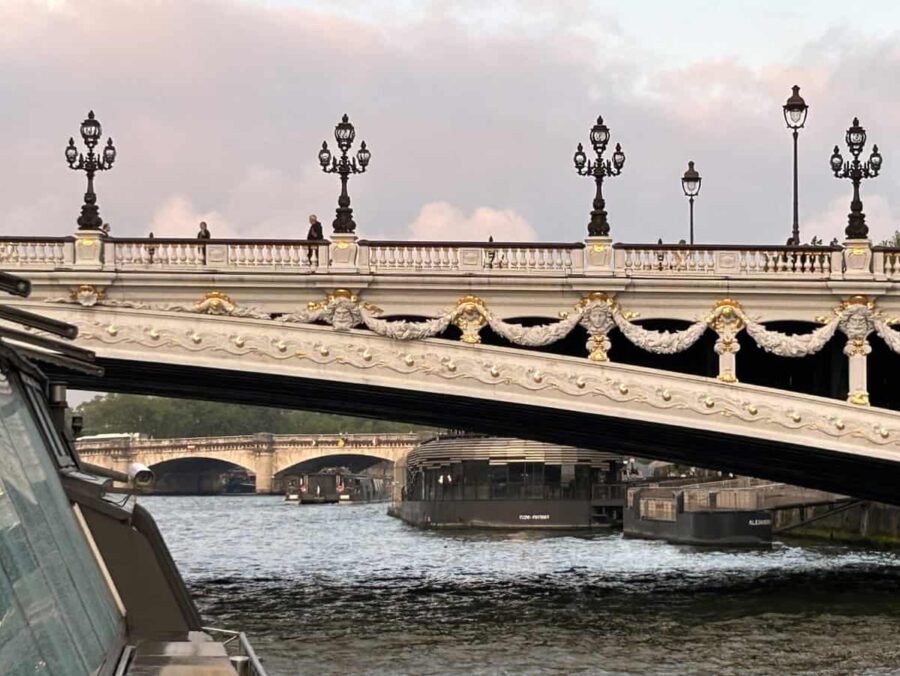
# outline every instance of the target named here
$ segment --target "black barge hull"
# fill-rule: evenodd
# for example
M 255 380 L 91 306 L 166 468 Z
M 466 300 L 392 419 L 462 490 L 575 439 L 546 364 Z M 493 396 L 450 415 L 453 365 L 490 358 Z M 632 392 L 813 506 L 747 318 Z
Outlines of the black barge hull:
M 595 510 L 589 501 L 557 500 L 448 500 L 444 501 L 404 501 L 391 509 L 389 513 L 414 526 L 430 528 L 579 529 L 602 527 L 609 524 L 597 520 Z
M 700 545 L 747 546 L 766 546 L 772 543 L 772 515 L 767 511 L 702 511 L 678 513 L 674 521 L 648 519 L 637 516 L 634 509 L 626 509 L 624 515 L 624 536 L 629 537 L 652 539 L 660 539 L 679 544 Z

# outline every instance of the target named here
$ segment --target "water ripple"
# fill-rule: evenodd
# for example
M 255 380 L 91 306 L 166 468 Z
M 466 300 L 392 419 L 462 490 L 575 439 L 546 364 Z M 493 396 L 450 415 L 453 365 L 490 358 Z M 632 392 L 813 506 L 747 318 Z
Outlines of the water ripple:
M 801 546 L 777 543 L 772 548 L 748 551 L 700 549 L 624 538 L 617 534 L 562 534 L 418 531 L 384 515 L 384 505 L 288 506 L 275 497 L 142 497 L 156 518 L 204 616 L 213 624 L 247 630 L 272 674 L 320 673 L 423 674 L 588 674 L 900 673 L 900 651 L 894 639 L 900 627 L 900 560 L 892 553 L 833 546 Z

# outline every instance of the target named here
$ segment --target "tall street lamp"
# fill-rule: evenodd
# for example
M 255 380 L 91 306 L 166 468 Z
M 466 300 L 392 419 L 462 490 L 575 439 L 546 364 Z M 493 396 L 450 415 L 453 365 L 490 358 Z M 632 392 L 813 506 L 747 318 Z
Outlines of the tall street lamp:
M 808 107 L 804 100 L 799 94 L 800 87 L 795 84 L 792 88 L 792 94 L 787 100 L 783 107 L 784 117 L 788 128 L 793 130 L 793 213 L 792 242 L 795 246 L 800 244 L 799 233 L 798 200 L 798 139 L 799 129 L 804 126 L 808 112 Z
M 342 155 L 338 158 L 333 157 L 325 140 L 318 154 L 319 161 L 324 172 L 338 174 L 341 181 L 341 195 L 339 196 L 333 228 L 335 233 L 354 233 L 356 225 L 352 217 L 351 201 L 347 189 L 349 175 L 365 173 L 371 155 L 364 140 L 360 145 L 355 158 L 348 158 L 348 152 L 355 138 L 355 128 L 349 121 L 348 115 L 344 114 L 340 123 L 336 124 L 334 136 Z
M 98 230 L 102 225 L 93 184 L 95 172 L 109 170 L 115 161 L 117 152 L 113 144 L 113 140 L 109 137 L 106 145 L 101 153 L 95 153 L 94 149 L 99 142 L 102 131 L 100 122 L 95 119 L 94 111 L 90 111 L 87 118 L 81 124 L 80 131 L 83 141 L 88 150 L 87 154 L 80 153 L 71 137 L 65 151 L 65 156 L 70 169 L 84 171 L 87 176 L 87 189 L 85 194 L 80 217 L 76 220 L 80 230 Z
M 590 222 L 588 226 L 589 236 L 609 236 L 609 225 L 605 208 L 605 201 L 602 194 L 602 185 L 604 177 L 611 177 L 619 175 L 625 162 L 625 155 L 618 143 L 612 156 L 612 160 L 603 160 L 602 156 L 609 141 L 609 129 L 603 122 L 602 116 L 598 116 L 597 122 L 590 131 L 590 140 L 596 156 L 596 160 L 589 161 L 580 142 L 574 157 L 574 162 L 577 173 L 582 176 L 591 176 L 595 179 L 596 190 Z
M 695 170 L 693 161 L 688 161 L 688 168 L 685 172 L 681 180 L 684 193 L 689 199 L 690 221 L 690 244 L 694 245 L 694 199 L 699 193 L 702 179 L 699 173 Z
M 851 127 L 846 132 L 845 141 L 853 157 L 851 161 L 845 162 L 837 144 L 830 159 L 830 166 L 836 178 L 846 178 L 852 181 L 854 190 L 845 233 L 848 239 L 866 239 L 868 235 L 868 228 L 865 223 L 865 216 L 863 212 L 863 205 L 858 192 L 862 178 L 873 178 L 878 175 L 883 163 L 883 159 L 875 144 L 868 160 L 860 163 L 859 158 L 866 142 L 866 130 L 860 126 L 858 118 L 854 118 Z

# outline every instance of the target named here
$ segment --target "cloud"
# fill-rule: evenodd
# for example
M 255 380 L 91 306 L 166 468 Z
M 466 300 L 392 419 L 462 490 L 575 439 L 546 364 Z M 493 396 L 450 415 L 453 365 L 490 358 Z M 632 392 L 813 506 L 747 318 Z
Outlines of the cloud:
M 533 241 L 538 238 L 536 232 L 524 218 L 511 209 L 497 209 L 489 207 L 478 207 L 467 215 L 461 209 L 446 202 L 433 202 L 423 205 L 417 217 L 408 227 L 408 237 L 413 240 L 443 240 L 486 241 L 490 235 L 497 241 Z
M 893 83 L 900 77 L 900 52 L 893 37 L 831 31 L 778 57 L 767 67 L 751 66 L 736 52 L 712 59 L 666 58 L 669 49 L 628 31 L 617 10 L 578 3 L 509 2 L 484 10 L 468 3 L 406 3 L 411 11 L 394 11 L 396 5 L 355 2 L 336 10 L 330 4 L 160 0 L 153 2 L 98 0 L 0 0 L 0 80 L 6 93 L 0 113 L 15 170 L 6 172 L 0 228 L 4 234 L 71 234 L 81 201 L 85 179 L 66 168 L 61 152 L 87 111 L 93 107 L 120 151 L 116 166 L 97 178 L 101 213 L 119 235 L 191 231 L 204 216 L 214 232 L 261 237 L 303 236 L 309 212 L 329 224 L 339 191 L 339 181 L 320 172 L 315 154 L 346 111 L 373 152 L 368 172 L 349 181 L 354 213 L 361 237 L 487 235 L 575 241 L 584 238 L 595 186 L 572 169 L 572 154 L 600 112 L 628 157 L 623 175 L 603 184 L 614 239 L 636 241 L 675 241 L 687 235 L 687 209 L 678 179 L 691 158 L 703 175 L 703 191 L 696 204 L 696 231 L 699 242 L 784 242 L 791 229 L 791 143 L 780 109 L 796 80 L 812 108 L 800 141 L 801 236 L 826 235 L 819 221 L 848 187 L 828 172 L 828 156 L 855 112 L 878 111 L 863 122 L 887 158 L 877 189 L 885 208 L 869 210 L 872 230 L 890 231 L 900 198 L 900 163 L 892 163 L 890 139 L 900 137 L 900 101 Z
M 157 237 L 194 237 L 199 229 L 199 223 L 203 221 L 207 222 L 213 237 L 224 238 L 236 237 L 238 233 L 219 212 L 214 210 L 198 211 L 187 197 L 175 195 L 169 198 L 156 210 L 150 223 L 149 230 Z M 116 232 L 111 226 L 112 235 L 122 235 Z
M 850 210 L 850 195 L 834 198 L 828 206 L 801 225 L 801 230 L 807 234 L 802 239 L 807 240 L 813 236 L 817 236 L 827 243 L 836 236 L 841 243 L 846 239 L 844 231 L 848 223 L 848 214 Z M 863 195 L 863 203 L 866 222 L 870 229 L 870 239 L 875 243 L 891 238 L 900 225 L 889 201 L 880 194 Z

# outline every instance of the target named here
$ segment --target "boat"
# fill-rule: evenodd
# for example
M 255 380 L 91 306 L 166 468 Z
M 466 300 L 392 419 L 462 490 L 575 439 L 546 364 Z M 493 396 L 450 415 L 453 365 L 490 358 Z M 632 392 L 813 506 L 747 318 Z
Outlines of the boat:
M 405 484 L 400 489 L 400 499 L 391 506 L 388 513 L 418 527 L 440 528 L 586 529 L 611 527 L 620 523 L 624 496 L 622 477 L 623 457 L 609 453 L 554 444 L 457 432 L 439 434 L 414 448 L 406 456 Z
M 284 477 L 285 493 L 285 501 L 303 504 L 319 504 L 373 502 L 388 501 L 390 492 L 390 482 L 384 479 L 361 474 L 354 474 L 343 468 L 327 468 L 319 472 L 288 475 Z
M 73 429 L 66 419 L 66 389 L 63 374 L 79 371 L 102 375 L 92 353 L 66 342 L 77 335 L 77 327 L 10 306 L 0 305 L 0 404 L 3 416 L 0 428 L 0 590 L 0 671 L 4 674 L 88 674 L 100 676 L 176 673 L 188 676 L 265 673 L 246 637 L 240 632 L 205 628 L 188 590 L 151 515 L 132 497 L 108 494 L 114 479 L 135 486 L 152 482 L 152 471 L 134 464 L 127 473 L 97 468 L 81 461 L 75 450 Z M 30 293 L 30 282 L 0 271 L 0 289 L 23 297 Z M 11 322 L 26 327 L 29 331 L 9 327 Z M 53 382 L 44 374 L 47 369 L 55 373 Z M 233 645 L 239 654 L 228 654 Z
M 723 481 L 698 483 L 696 478 L 652 483 L 631 487 L 627 490 L 624 514 L 623 532 L 626 537 L 659 539 L 678 544 L 729 546 L 768 546 L 772 540 L 772 516 L 770 511 L 756 508 L 756 496 L 751 492 L 736 490 Z M 739 499 L 742 497 L 753 498 L 753 501 Z

